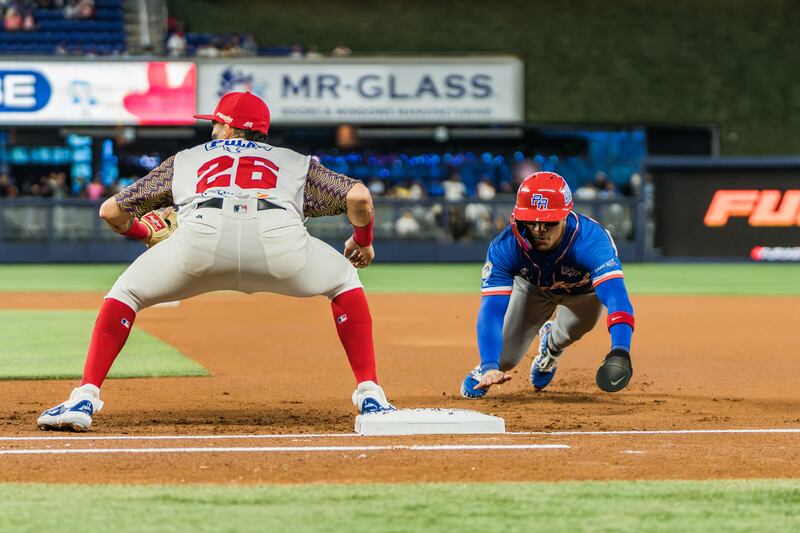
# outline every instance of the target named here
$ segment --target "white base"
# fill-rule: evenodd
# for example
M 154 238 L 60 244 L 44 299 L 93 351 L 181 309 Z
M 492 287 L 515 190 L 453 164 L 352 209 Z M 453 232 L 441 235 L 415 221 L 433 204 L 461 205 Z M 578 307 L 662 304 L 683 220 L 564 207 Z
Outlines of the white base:
M 355 418 L 355 431 L 361 435 L 370 436 L 412 435 L 423 434 L 501 434 L 505 432 L 505 424 L 502 418 L 483 414 L 475 411 L 459 409 L 436 409 L 408 409 L 359 415 Z

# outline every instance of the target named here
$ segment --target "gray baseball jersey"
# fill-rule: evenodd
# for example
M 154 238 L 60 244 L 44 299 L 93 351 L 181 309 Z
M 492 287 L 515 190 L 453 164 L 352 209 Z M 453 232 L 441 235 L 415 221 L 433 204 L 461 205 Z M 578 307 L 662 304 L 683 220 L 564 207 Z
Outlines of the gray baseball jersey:
M 135 311 L 162 302 L 179 300 L 215 290 L 235 290 L 243 292 L 271 292 L 302 297 L 322 295 L 332 298 L 341 293 L 361 286 L 356 270 L 342 255 L 323 242 L 308 235 L 302 219 L 311 164 L 310 158 L 287 149 L 240 139 L 209 142 L 178 153 L 171 162 L 171 173 L 161 172 L 158 179 L 132 186 L 118 195 L 117 202 L 129 212 L 139 213 L 144 205 L 151 208 L 173 203 L 179 207 L 179 227 L 172 236 L 143 253 L 120 277 L 107 295 L 131 306 Z M 164 182 L 169 182 L 169 190 L 165 191 Z

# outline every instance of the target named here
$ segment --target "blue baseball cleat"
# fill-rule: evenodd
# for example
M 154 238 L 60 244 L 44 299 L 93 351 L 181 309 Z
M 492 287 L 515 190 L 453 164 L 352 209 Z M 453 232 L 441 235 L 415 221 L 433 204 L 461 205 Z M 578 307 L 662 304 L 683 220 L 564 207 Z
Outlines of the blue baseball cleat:
M 397 409 L 389 403 L 382 388 L 377 384 L 372 381 L 365 381 L 358 384 L 357 388 L 352 395 L 352 400 L 360 414 L 366 414 L 393 411 Z
M 548 321 L 539 329 L 539 353 L 532 364 L 530 374 L 531 382 L 536 390 L 541 390 L 548 386 L 554 377 L 561 352 L 557 354 L 552 352 L 549 347 L 548 342 L 553 323 L 552 321 Z
M 473 389 L 481 380 L 483 376 L 480 370 L 480 366 L 477 366 L 466 376 L 462 383 L 461 392 L 462 397 L 470 399 L 475 399 L 482 398 L 488 392 L 488 388 L 478 389 Z
M 79 432 L 88 431 L 91 427 L 93 415 L 101 410 L 104 403 L 99 397 L 99 390 L 95 385 L 87 384 L 73 390 L 69 400 L 53 408 L 44 411 L 37 420 L 38 427 L 43 430 L 69 430 Z

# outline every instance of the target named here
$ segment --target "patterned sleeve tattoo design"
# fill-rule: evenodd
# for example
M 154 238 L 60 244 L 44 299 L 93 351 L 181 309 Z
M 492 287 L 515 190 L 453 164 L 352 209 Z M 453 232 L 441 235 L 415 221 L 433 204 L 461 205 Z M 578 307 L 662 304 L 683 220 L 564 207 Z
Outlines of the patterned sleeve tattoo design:
M 306 184 L 304 190 L 304 217 L 316 217 L 338 215 L 346 212 L 346 196 L 351 188 L 360 181 L 332 171 L 312 160 L 309 167 Z
M 142 178 L 117 193 L 114 198 L 122 210 L 136 217 L 140 217 L 153 210 L 173 205 L 172 186 L 174 167 L 174 156 L 171 156 Z

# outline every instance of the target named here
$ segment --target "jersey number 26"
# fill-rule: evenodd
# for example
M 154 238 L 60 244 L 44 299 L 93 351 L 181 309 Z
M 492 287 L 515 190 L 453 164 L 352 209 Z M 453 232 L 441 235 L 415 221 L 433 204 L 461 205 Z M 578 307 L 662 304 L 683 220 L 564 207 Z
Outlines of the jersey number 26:
M 234 173 L 232 169 L 236 165 L 234 183 L 242 189 L 271 189 L 276 187 L 278 166 L 268 159 L 251 156 L 243 156 L 238 159 L 225 155 L 207 161 L 198 169 L 197 174 L 199 180 L 196 189 L 196 193 L 200 194 L 211 188 L 224 187 L 229 187 Z

